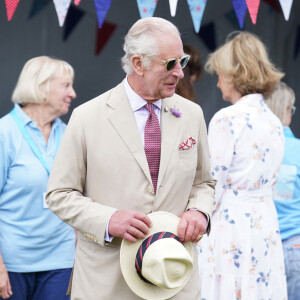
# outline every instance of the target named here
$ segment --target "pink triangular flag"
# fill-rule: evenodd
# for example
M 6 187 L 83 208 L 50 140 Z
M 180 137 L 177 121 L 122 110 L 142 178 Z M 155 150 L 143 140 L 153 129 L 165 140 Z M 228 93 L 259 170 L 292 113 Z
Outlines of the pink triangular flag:
M 77 5 L 79 5 L 81 1 L 82 0 L 74 0 L 74 4 Z
M 290 15 L 291 9 L 293 2 L 293 0 L 279 0 L 281 5 L 285 20 L 288 21 Z
M 7 13 L 7 18 L 9 22 L 12 18 L 17 7 L 19 3 L 19 0 L 5 0 L 6 7 Z
M 57 0 L 53 0 L 57 14 L 59 22 L 59 26 L 62 27 L 64 24 L 66 17 L 67 14 L 71 3 L 71 0 L 63 0 L 65 1 Z
M 256 24 L 257 16 L 260 3 L 260 0 L 246 0 L 247 5 L 251 20 L 253 24 Z
M 173 16 L 174 18 L 176 14 L 177 4 L 178 0 L 169 0 L 170 10 L 172 18 Z

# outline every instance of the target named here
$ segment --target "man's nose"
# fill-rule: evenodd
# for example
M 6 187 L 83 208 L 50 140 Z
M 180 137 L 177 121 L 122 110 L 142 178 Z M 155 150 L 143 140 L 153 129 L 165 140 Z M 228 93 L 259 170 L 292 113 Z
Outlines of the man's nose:
M 182 68 L 179 62 L 177 62 L 173 70 L 172 71 L 172 75 L 178 77 L 180 79 L 184 77 L 183 69 Z

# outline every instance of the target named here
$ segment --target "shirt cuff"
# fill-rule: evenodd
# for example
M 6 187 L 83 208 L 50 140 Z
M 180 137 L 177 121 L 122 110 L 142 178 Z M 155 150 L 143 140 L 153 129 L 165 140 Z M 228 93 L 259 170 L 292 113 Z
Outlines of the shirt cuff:
M 110 217 L 108 222 L 106 226 L 105 232 L 105 236 L 104 238 L 105 242 L 109 242 L 109 243 L 113 240 L 114 236 L 110 235 L 108 231 L 109 222 L 110 222 L 112 216 L 116 211 L 117 213 L 117 209 Z

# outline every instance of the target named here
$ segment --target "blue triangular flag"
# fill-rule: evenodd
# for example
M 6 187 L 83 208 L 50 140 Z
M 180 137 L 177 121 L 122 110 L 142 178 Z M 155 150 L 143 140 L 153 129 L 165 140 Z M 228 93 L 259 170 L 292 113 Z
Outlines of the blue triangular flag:
M 239 23 L 240 28 L 243 28 L 244 26 L 244 22 L 247 10 L 247 4 L 245 0 L 232 0 L 233 7 Z
M 94 2 L 96 10 L 97 17 L 98 23 L 98 27 L 101 28 L 106 16 L 111 4 L 112 0 L 94 0 Z

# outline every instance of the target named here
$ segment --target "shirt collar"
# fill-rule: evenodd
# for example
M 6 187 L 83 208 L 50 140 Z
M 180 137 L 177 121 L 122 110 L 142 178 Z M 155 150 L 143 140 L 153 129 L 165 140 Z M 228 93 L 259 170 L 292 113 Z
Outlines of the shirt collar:
M 15 103 L 15 105 L 14 107 L 17 115 L 21 122 L 23 126 L 30 125 L 34 126 L 32 127 L 37 126 L 36 122 L 32 121 L 32 119 L 24 112 L 19 104 Z M 59 118 L 57 118 L 53 121 L 52 126 L 52 128 L 55 129 L 55 128 L 63 123 Z
M 131 87 L 128 82 L 128 78 L 127 75 L 123 82 L 126 94 L 128 98 L 133 111 L 135 112 L 136 111 L 143 107 L 147 104 L 147 101 L 145 100 L 136 93 Z M 152 103 L 161 110 L 162 103 L 161 99 L 158 100 Z
M 21 122 L 24 126 L 28 124 L 32 121 L 28 115 L 22 110 L 21 106 L 17 103 L 16 102 L 14 107 L 17 115 Z
M 237 103 L 241 102 L 246 103 L 252 105 L 260 105 L 264 102 L 262 94 L 256 93 L 257 94 L 252 94 L 246 95 L 240 98 L 240 100 L 235 103 Z

